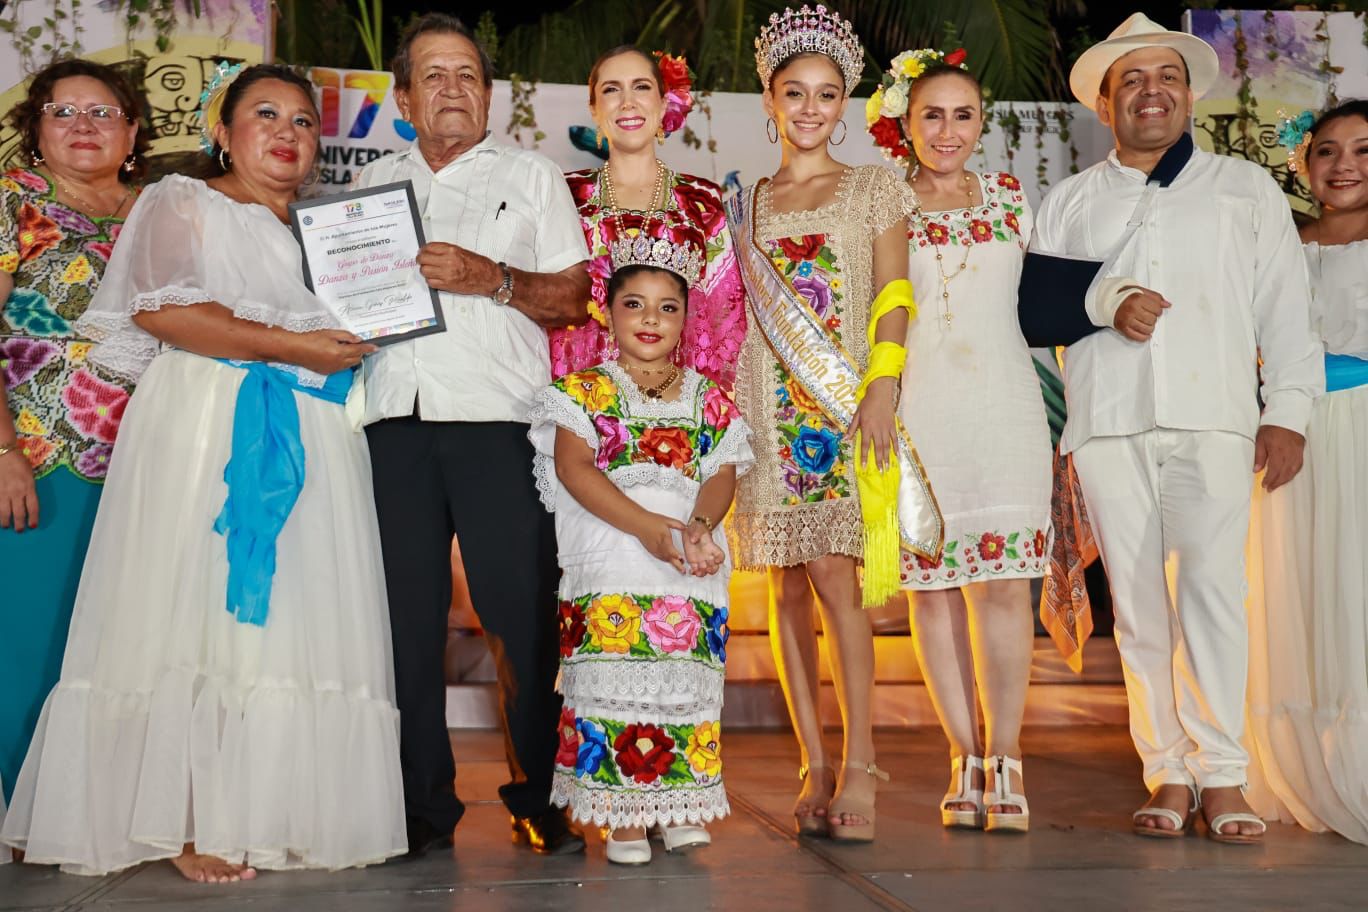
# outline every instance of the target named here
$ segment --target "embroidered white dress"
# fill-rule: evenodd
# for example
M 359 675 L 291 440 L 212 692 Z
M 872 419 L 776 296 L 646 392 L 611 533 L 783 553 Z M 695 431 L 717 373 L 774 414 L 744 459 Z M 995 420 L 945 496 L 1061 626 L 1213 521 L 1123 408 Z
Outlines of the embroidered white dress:
M 613 828 L 709 822 L 729 813 L 720 757 L 720 725 L 726 653 L 730 556 L 718 572 L 703 578 L 683 574 L 648 553 L 637 538 L 590 514 L 556 481 L 553 444 L 558 426 L 575 433 L 595 449 L 597 465 L 627 496 L 647 510 L 689 522 L 700 486 L 730 463 L 742 474 L 753 463 L 749 431 L 729 396 L 713 382 L 687 369 L 678 401 L 647 400 L 615 362 L 562 377 L 538 397 L 532 410 L 529 436 L 536 448 L 535 473 L 544 504 L 555 513 L 562 579 L 559 610 L 561 667 L 558 688 L 565 698 L 552 799 L 580 821 Z M 726 538 L 719 525 L 712 538 L 726 552 Z
M 1270 494 L 1257 487 L 1251 532 L 1249 734 L 1251 745 L 1251 802 L 1264 817 L 1294 821 L 1313 831 L 1331 829 L 1354 841 L 1368 843 L 1368 582 L 1361 550 L 1368 538 L 1368 385 L 1332 391 L 1316 400 L 1307 433 L 1303 468 L 1292 481 Z M 1312 324 L 1330 354 L 1368 358 L 1368 240 L 1344 246 L 1305 246 L 1312 287 Z
M 305 463 L 304 485 L 279 535 L 268 617 L 263 626 L 238 622 L 227 609 L 226 539 L 212 530 L 228 491 L 225 484 L 238 390 L 248 373 L 239 367 L 160 345 L 129 319 L 136 312 L 216 300 L 243 318 L 299 330 L 333 323 L 302 281 L 299 248 L 289 230 L 263 206 L 239 204 L 198 181 L 173 175 L 146 189 L 131 213 L 99 291 L 80 326 L 101 344 L 89 356 L 113 370 L 141 375 L 125 414 L 83 570 L 59 682 L 44 705 L 0 838 L 27 851 L 28 862 L 60 864 L 72 873 L 101 874 L 177 854 L 192 840 L 199 851 L 266 869 L 303 867 L 333 869 L 379 862 L 406 850 L 389 625 L 367 446 L 338 405 L 294 391 Z
M 903 588 L 927 590 L 955 588 L 970 582 L 1043 576 L 1048 566 L 1052 456 L 1049 429 L 1039 382 L 1016 316 L 1017 287 L 1032 221 L 1030 206 L 1016 178 L 1003 172 L 979 175 L 983 206 L 909 216 L 909 275 L 919 312 L 909 327 L 899 412 L 921 460 L 945 520 L 945 549 L 937 563 L 903 552 Z M 950 277 L 948 310 L 942 295 L 941 272 Z

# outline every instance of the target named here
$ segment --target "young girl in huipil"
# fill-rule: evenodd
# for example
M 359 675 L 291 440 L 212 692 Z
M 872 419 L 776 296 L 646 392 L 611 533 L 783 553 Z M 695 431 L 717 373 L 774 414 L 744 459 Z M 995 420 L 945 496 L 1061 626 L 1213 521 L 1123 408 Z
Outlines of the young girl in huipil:
M 530 436 L 537 450 L 535 470 L 544 503 L 556 513 L 561 579 L 560 691 L 565 698 L 552 799 L 580 821 L 608 828 L 607 857 L 612 862 L 641 865 L 652 858 L 647 829 L 658 828 L 668 852 L 709 843 L 705 824 L 729 813 L 721 776 L 720 727 L 731 566 L 720 524 L 732 501 L 737 478 L 753 461 L 748 430 L 727 392 L 681 363 L 691 363 L 679 349 L 690 285 L 697 281 L 703 259 L 703 237 L 695 230 L 647 222 L 636 234 L 621 233 L 609 248 L 614 271 L 606 289 L 608 326 L 616 341 L 603 364 L 565 376 L 543 392 L 532 410 Z

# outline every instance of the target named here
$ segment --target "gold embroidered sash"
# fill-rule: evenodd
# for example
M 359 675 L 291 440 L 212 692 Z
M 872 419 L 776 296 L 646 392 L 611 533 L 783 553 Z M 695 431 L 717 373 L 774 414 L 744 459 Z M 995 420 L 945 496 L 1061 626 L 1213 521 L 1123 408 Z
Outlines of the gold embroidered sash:
M 732 196 L 727 202 L 741 274 L 750 305 L 750 313 L 778 360 L 818 405 L 828 419 L 844 433 L 854 416 L 858 405 L 856 393 L 862 378 L 851 355 L 831 334 L 809 304 L 780 272 L 754 237 L 757 186 Z M 896 453 L 899 467 L 898 522 L 903 548 L 928 560 L 938 560 L 945 539 L 943 518 L 920 460 L 901 422 L 897 421 Z

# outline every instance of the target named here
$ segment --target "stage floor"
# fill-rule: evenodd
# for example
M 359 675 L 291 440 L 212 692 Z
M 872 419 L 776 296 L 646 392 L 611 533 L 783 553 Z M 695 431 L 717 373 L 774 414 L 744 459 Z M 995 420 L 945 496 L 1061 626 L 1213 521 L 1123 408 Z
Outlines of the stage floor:
M 786 734 L 730 732 L 726 746 L 727 780 L 735 814 L 713 828 L 713 846 L 685 857 L 658 855 L 648 867 L 624 868 L 607 864 L 595 833 L 587 855 L 545 859 L 508 843 L 508 820 L 495 794 L 504 772 L 501 739 L 490 732 L 455 732 L 459 791 L 471 807 L 456 834 L 454 850 L 420 860 L 340 873 L 263 873 L 255 882 L 219 886 L 186 884 L 164 862 L 101 879 L 81 878 L 23 865 L 0 866 L 0 910 L 87 912 L 229 912 L 366 912 L 460 910 L 701 912 L 705 910 L 859 912 L 882 910 L 1214 910 L 1368 909 L 1368 849 L 1336 837 L 1273 824 L 1263 847 L 1221 846 L 1195 833 L 1180 841 L 1141 839 L 1129 834 L 1129 814 L 1144 798 L 1134 755 L 1124 729 L 1077 725 L 1029 730 L 1024 738 L 1033 832 L 1017 837 L 943 831 L 935 808 L 949 777 L 941 737 L 936 729 L 888 730 L 879 735 L 879 762 L 893 777 L 879 792 L 879 842 L 859 848 L 795 839 L 788 814 L 797 786 L 795 749 Z

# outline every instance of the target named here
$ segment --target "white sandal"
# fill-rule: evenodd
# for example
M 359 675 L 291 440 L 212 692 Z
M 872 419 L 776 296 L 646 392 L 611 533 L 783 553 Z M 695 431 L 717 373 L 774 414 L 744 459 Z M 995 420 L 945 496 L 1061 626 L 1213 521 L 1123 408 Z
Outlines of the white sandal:
M 1006 812 L 986 811 L 985 832 L 1009 832 L 1026 833 L 1029 828 L 1029 806 L 1025 795 L 1010 791 L 1010 773 L 1015 772 L 1024 785 L 1024 775 L 1021 761 L 1005 755 L 987 757 L 987 765 L 994 773 L 993 790 L 983 801 L 988 808 L 995 806 L 1015 806 L 1021 809 L 1017 812 Z
M 972 789 L 972 771 L 976 770 L 985 774 L 984 762 L 981 757 L 969 755 L 955 757 L 952 762 L 952 777 L 958 780 L 958 791 L 946 793 L 940 804 L 940 808 L 943 826 L 947 828 L 974 829 L 982 829 L 984 824 L 984 812 L 983 789 Z M 953 809 L 948 806 L 956 803 L 971 803 L 975 806 L 973 810 Z
M 1132 816 L 1132 829 L 1134 834 L 1149 838 L 1180 838 L 1185 837 L 1200 806 L 1199 794 L 1192 784 L 1174 783 L 1185 785 L 1191 795 L 1191 805 L 1185 817 L 1170 808 L 1145 806 L 1135 811 Z M 1173 829 L 1168 829 L 1141 825 L 1139 822 L 1142 817 L 1155 817 L 1173 822 Z
M 1266 822 L 1254 813 L 1246 812 L 1231 812 L 1217 816 L 1207 824 L 1208 838 L 1219 843 L 1242 845 L 1252 845 L 1261 844 L 1267 830 Z M 1258 833 L 1248 834 L 1239 832 L 1231 833 L 1221 832 L 1224 826 L 1232 823 L 1236 824 L 1245 823 L 1256 824 L 1259 828 Z M 1240 786 L 1240 793 L 1244 795 L 1244 787 Z M 1200 803 L 1200 790 L 1197 794 Z

